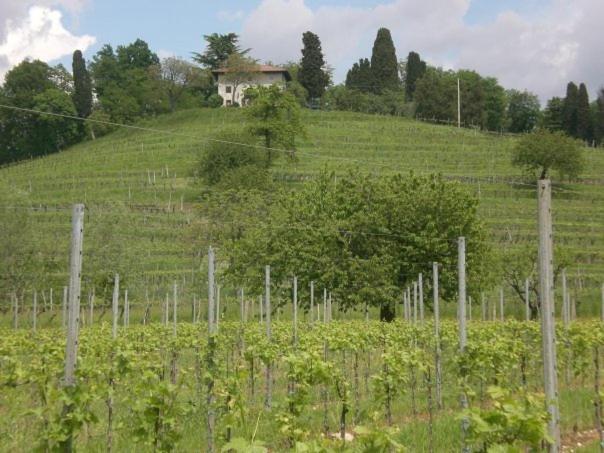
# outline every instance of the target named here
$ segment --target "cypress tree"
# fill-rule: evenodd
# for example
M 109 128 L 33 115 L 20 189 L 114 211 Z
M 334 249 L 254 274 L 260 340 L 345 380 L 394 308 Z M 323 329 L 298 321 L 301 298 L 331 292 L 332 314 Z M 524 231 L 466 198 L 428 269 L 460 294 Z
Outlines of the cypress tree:
M 426 70 L 426 62 L 422 61 L 418 53 L 411 51 L 408 55 L 405 73 L 405 88 L 406 100 L 409 101 L 413 100 L 413 93 L 414 95 L 417 80 L 425 74 Z
M 604 88 L 602 88 L 599 93 L 598 98 L 596 102 L 597 103 L 596 112 L 596 126 L 595 124 L 596 137 L 599 144 L 604 143 Z
M 348 71 L 345 84 L 346 88 L 355 89 L 365 92 L 371 92 L 374 86 L 371 69 L 371 64 L 368 58 L 360 59 L 358 63 L 354 63 L 351 69 Z
M 592 139 L 591 115 L 588 92 L 585 84 L 581 83 L 578 91 L 577 112 L 577 138 L 588 141 Z
M 374 43 L 371 60 L 371 70 L 373 78 L 374 91 L 379 94 L 388 89 L 397 89 L 400 83 L 399 76 L 398 65 L 395 48 L 392 39 L 390 31 L 385 28 L 379 28 L 376 39 Z
M 564 100 L 563 119 L 563 130 L 569 135 L 573 137 L 577 137 L 577 130 L 578 92 L 578 88 L 574 82 L 569 82 L 567 86 L 566 96 Z
M 324 93 L 330 79 L 323 69 L 325 63 L 322 51 L 320 39 L 316 34 L 309 31 L 303 34 L 303 41 L 302 58 L 298 75 L 298 80 L 308 92 L 311 99 L 320 98 Z
M 93 101 L 92 92 L 92 87 L 90 75 L 86 67 L 86 63 L 80 50 L 76 50 L 73 55 L 73 61 L 72 65 L 74 86 L 74 91 L 72 97 L 73 103 L 78 115 L 82 118 L 86 118 L 91 114 Z
M 547 105 L 544 111 L 543 120 L 543 126 L 547 129 L 551 131 L 559 131 L 563 130 L 564 101 L 562 98 L 556 97 L 552 97 L 547 103 Z

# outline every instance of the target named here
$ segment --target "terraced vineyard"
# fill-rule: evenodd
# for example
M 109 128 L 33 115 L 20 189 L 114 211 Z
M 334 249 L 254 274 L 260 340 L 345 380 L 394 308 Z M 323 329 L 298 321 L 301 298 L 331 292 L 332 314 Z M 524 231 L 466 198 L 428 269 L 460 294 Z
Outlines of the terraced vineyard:
M 28 205 L 33 232 L 28 239 L 35 247 L 40 261 L 52 261 L 52 272 L 28 275 L 30 288 L 59 290 L 66 280 L 69 233 L 70 204 L 83 201 L 87 207 L 84 285 L 111 261 L 127 281 L 133 298 L 144 298 L 143 289 L 151 281 L 158 287 L 177 279 L 195 283 L 197 270 L 202 266 L 201 253 L 210 241 L 203 233 L 204 219 L 198 215 L 203 185 L 195 175 L 195 167 L 206 138 L 222 128 L 244 125 L 243 115 L 234 109 L 184 111 L 140 123 L 138 129 L 120 130 L 98 140 L 81 144 L 58 154 L 0 169 L 0 184 L 5 183 L 21 197 L 17 206 L 5 209 L 18 212 Z M 298 160 L 279 159 L 273 171 L 274 177 L 296 184 L 326 169 L 338 172 L 357 169 L 378 175 L 412 171 L 419 173 L 439 172 L 448 177 L 464 180 L 481 199 L 481 211 L 496 243 L 504 241 L 518 247 L 525 247 L 536 240 L 536 205 L 534 185 L 510 165 L 510 152 L 516 138 L 417 122 L 408 119 L 339 112 L 307 112 L 303 115 L 309 134 L 299 143 Z M 556 186 L 554 190 L 554 216 L 556 240 L 578 258 L 569 273 L 576 287 L 580 313 L 593 313 L 604 271 L 604 149 L 588 149 L 586 170 L 579 181 Z

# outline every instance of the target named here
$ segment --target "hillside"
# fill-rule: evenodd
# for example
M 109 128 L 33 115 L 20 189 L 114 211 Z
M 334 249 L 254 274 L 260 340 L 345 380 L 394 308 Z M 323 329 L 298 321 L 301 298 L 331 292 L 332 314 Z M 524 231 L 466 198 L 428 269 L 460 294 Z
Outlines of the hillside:
M 70 204 L 83 201 L 87 207 L 85 242 L 84 289 L 92 273 L 119 271 L 135 297 L 143 298 L 142 287 L 151 281 L 158 292 L 176 278 L 202 295 L 203 275 L 200 271 L 203 241 L 193 237 L 203 223 L 196 213 L 202 186 L 194 171 L 205 137 L 224 127 L 244 122 L 240 111 L 233 109 L 207 109 L 181 112 L 138 123 L 139 130 L 123 129 L 92 142 L 83 143 L 58 154 L 0 169 L 0 180 L 22 196 L 15 213 L 27 209 L 31 230 L 27 240 L 36 246 L 36 260 L 52 263 L 50 275 L 36 271 L 34 265 L 28 278 L 29 288 L 54 288 L 58 292 L 66 278 L 70 223 Z M 353 113 L 306 111 L 303 116 L 309 132 L 299 146 L 297 163 L 279 158 L 273 172 L 275 177 L 296 183 L 325 169 L 343 172 L 354 167 L 375 174 L 413 171 L 417 173 L 439 172 L 448 177 L 461 179 L 475 190 L 481 201 L 481 212 L 492 233 L 493 241 L 513 241 L 519 248 L 536 239 L 536 204 L 534 189 L 510 163 L 509 153 L 515 138 L 422 123 L 402 118 L 374 116 Z M 580 181 L 556 187 L 554 193 L 554 214 L 556 241 L 578 256 L 578 264 L 569 270 L 570 277 L 577 277 L 576 286 L 583 288 L 578 298 L 594 300 L 604 276 L 604 150 L 586 150 L 588 163 Z

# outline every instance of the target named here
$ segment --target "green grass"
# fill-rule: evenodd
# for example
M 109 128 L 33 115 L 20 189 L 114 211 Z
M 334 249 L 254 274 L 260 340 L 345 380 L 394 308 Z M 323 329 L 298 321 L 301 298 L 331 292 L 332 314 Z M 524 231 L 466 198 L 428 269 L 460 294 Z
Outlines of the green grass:
M 122 272 L 134 297 L 142 298 L 141 288 L 153 281 L 157 287 L 178 279 L 184 286 L 196 281 L 202 261 L 200 253 L 208 244 L 199 232 L 203 230 L 203 221 L 198 214 L 202 184 L 194 173 L 205 139 L 224 127 L 243 126 L 245 121 L 241 111 L 234 109 L 202 109 L 180 112 L 141 122 L 138 126 L 162 130 L 166 133 L 137 130 L 120 130 L 95 141 L 83 143 L 57 154 L 0 169 L 0 178 L 25 196 L 29 205 L 39 208 L 33 215 L 35 233 L 31 239 L 45 255 L 55 257 L 57 265 L 49 281 L 31 281 L 31 287 L 44 288 L 54 286 L 57 294 L 66 277 L 70 224 L 69 205 L 83 201 L 89 209 L 86 221 L 84 278 L 91 277 L 91 259 L 99 269 L 111 259 L 98 256 L 114 256 L 128 264 Z M 480 211 L 491 231 L 494 244 L 510 240 L 520 248 L 536 240 L 536 210 L 535 189 L 510 163 L 510 152 L 517 138 L 423 123 L 407 119 L 342 112 L 304 111 L 304 120 L 308 127 L 308 135 L 299 143 L 298 160 L 279 159 L 273 170 L 274 178 L 296 184 L 326 169 L 342 173 L 354 168 L 380 176 L 397 172 L 441 173 L 447 177 L 463 180 L 481 198 Z M 554 194 L 555 239 L 578 257 L 569 274 L 583 283 L 578 295 L 580 313 L 595 314 L 600 282 L 604 281 L 604 149 L 587 149 L 587 169 L 580 180 L 555 186 Z

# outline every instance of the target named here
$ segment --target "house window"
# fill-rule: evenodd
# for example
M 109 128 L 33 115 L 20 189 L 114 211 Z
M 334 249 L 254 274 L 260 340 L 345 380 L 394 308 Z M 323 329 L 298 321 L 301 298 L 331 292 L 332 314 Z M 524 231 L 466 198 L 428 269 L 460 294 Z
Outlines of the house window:
M 226 93 L 228 94 L 232 93 L 232 86 L 226 86 Z

